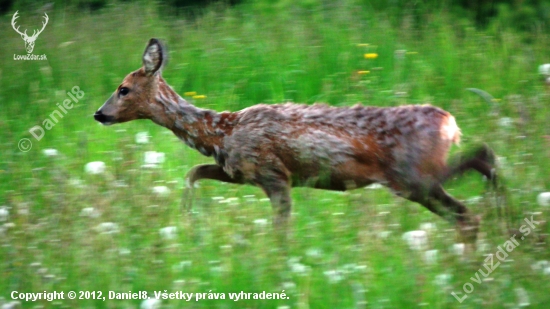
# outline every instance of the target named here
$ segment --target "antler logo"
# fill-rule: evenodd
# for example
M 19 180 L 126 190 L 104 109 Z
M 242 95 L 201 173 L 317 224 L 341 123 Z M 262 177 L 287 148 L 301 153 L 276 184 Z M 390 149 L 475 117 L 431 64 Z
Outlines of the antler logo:
M 19 27 L 18 25 L 16 29 L 16 19 L 20 17 L 18 15 L 18 11 L 17 10 L 13 16 L 11 23 L 14 30 L 21 35 L 21 36 L 25 42 L 25 47 L 27 51 L 27 53 L 31 54 L 34 48 L 35 42 L 38 36 L 44 29 L 47 24 L 49 19 L 48 15 L 45 12 L 43 17 L 45 20 L 43 23 L 42 30 L 41 28 L 38 32 L 37 30 L 33 30 L 33 34 L 32 36 L 28 36 L 26 32 L 28 31 L 26 29 L 23 33 L 19 31 Z

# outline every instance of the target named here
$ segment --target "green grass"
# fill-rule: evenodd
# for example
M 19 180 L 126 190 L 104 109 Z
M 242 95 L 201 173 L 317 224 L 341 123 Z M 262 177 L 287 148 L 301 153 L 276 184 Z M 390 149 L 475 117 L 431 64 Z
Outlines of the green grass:
M 318 7 L 287 6 L 276 10 L 252 3 L 232 8 L 210 7 L 194 20 L 160 15 L 157 6 L 119 2 L 91 16 L 61 5 L 49 13 L 50 22 L 37 41 L 34 54 L 47 54 L 48 61 L 13 61 L 13 54 L 24 54 L 24 42 L 10 27 L 11 14 L 0 18 L 2 33 L 0 79 L 0 203 L 11 212 L 0 234 L 0 297 L 10 300 L 11 291 L 123 291 L 214 292 L 287 292 L 288 300 L 163 301 L 163 308 L 417 308 L 516 308 L 520 301 L 515 289 L 525 289 L 532 308 L 543 308 L 550 301 L 548 276 L 531 267 L 537 261 L 550 259 L 548 246 L 543 239 L 548 232 L 546 224 L 530 235 L 509 255 L 511 260 L 492 272 L 492 280 L 473 285 L 475 289 L 461 305 L 449 293 L 459 292 L 481 266 L 487 253 L 492 253 L 511 236 L 502 231 L 491 193 L 476 174 L 448 184 L 449 192 L 462 200 L 483 196 L 469 205 L 473 212 L 484 215 L 481 237 L 487 248 L 466 262 L 449 250 L 456 241 L 453 227 L 418 205 L 395 197 L 385 190 L 358 190 L 340 193 L 302 189 L 293 190 L 292 234 L 287 255 L 278 250 L 271 232 L 271 208 L 260 189 L 205 181 L 197 191 L 193 215 L 183 214 L 179 206 L 184 174 L 195 164 L 212 162 L 178 141 L 170 132 L 145 120 L 109 127 L 99 126 L 91 116 L 113 92 L 126 74 L 140 66 L 143 49 L 151 36 L 166 40 L 171 56 L 162 76 L 181 94 L 193 90 L 208 97 L 193 102 L 200 107 L 234 111 L 262 102 L 326 102 L 340 107 L 361 103 L 382 106 L 428 102 L 452 112 L 462 129 L 464 148 L 485 140 L 503 160 L 499 172 L 504 176 L 513 215 L 505 220 L 518 230 L 522 219 L 537 211 L 539 221 L 548 218 L 547 209 L 536 204 L 536 195 L 549 189 L 550 96 L 537 73 L 537 65 L 548 62 L 549 38 L 546 33 L 531 33 L 528 45 L 522 34 L 511 32 L 484 32 L 444 11 L 425 16 L 423 25 L 415 28 L 407 18 L 397 24 L 382 12 L 375 13 L 350 1 Z M 86 95 L 38 142 L 27 131 L 49 117 L 73 86 L 79 86 Z M 437 263 L 426 263 L 422 252 L 412 251 L 400 237 L 405 232 L 418 229 L 421 222 L 434 222 L 438 228 L 430 234 L 429 248 L 438 250 Z M 116 308 L 139 307 L 141 300 L 66 300 L 56 303 L 23 303 L 23 308 Z M 156 170 L 142 168 L 144 151 L 166 152 L 166 161 Z M 86 175 L 84 165 L 91 161 L 105 161 L 108 170 L 103 175 Z M 492 106 L 465 88 L 485 89 L 499 100 Z M 20 17 L 25 26 L 39 23 L 39 16 L 20 8 Z M 101 233 L 97 227 L 104 222 L 116 222 L 119 233 Z M 177 228 L 175 239 L 163 239 L 158 230 L 171 225 Z M 135 144 L 135 133 L 147 131 L 151 137 L 150 144 Z M 163 184 L 171 189 L 169 196 L 156 197 L 151 188 Z M 20 138 L 29 138 L 34 146 L 25 154 L 17 148 Z M 97 217 L 81 216 L 82 209 L 92 207 L 101 215 Z M 48 158 L 41 151 L 50 148 L 58 149 L 60 155 Z M 443 273 L 451 276 L 446 284 L 437 283 L 436 278 Z M 364 53 L 378 53 L 377 59 L 364 59 Z M 513 121 L 508 127 L 500 124 L 506 116 Z

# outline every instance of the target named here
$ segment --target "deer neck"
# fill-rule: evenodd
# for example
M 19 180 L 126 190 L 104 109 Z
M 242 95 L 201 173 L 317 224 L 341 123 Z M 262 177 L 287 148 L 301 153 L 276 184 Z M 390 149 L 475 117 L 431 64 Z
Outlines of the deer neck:
M 193 105 L 182 98 L 166 84 L 161 80 L 155 100 L 158 104 L 153 105 L 163 109 L 152 113 L 151 120 L 160 125 L 170 129 L 173 133 L 190 147 L 198 150 L 202 154 L 206 156 L 214 156 L 219 163 L 223 154 L 223 138 L 231 134 L 233 127 L 236 122 L 237 114 L 229 112 L 223 112 L 219 113 L 213 110 L 199 108 Z

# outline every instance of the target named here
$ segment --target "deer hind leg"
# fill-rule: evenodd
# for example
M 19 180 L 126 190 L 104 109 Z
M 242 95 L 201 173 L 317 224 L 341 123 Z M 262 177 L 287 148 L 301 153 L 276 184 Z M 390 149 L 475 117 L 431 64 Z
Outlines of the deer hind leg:
M 216 180 L 228 183 L 242 184 L 243 182 L 241 179 L 233 178 L 226 173 L 221 166 L 213 164 L 202 164 L 194 166 L 187 174 L 185 178 L 186 178 L 186 186 L 183 193 L 182 198 L 182 207 L 186 210 L 190 211 L 191 209 L 194 196 L 194 183 L 202 179 L 209 179 Z
M 495 154 L 485 143 L 483 145 L 468 153 L 464 154 L 460 154 L 450 160 L 451 162 L 447 171 L 442 180 L 442 183 L 455 176 L 456 175 L 461 175 L 471 169 L 475 170 L 487 178 L 491 185 L 495 188 L 497 187 L 497 178 L 494 165 L 495 165 Z

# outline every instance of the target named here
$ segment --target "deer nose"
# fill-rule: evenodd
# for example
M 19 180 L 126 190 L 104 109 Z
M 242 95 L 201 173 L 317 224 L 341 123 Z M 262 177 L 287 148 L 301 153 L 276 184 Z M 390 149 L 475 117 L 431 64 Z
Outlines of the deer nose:
M 108 115 L 104 114 L 101 110 L 98 110 L 94 115 L 94 119 L 104 125 L 110 125 L 116 123 L 115 118 L 115 117 Z
M 106 115 L 105 115 L 99 110 L 95 112 L 94 117 L 95 120 L 102 123 L 106 122 L 107 118 Z

